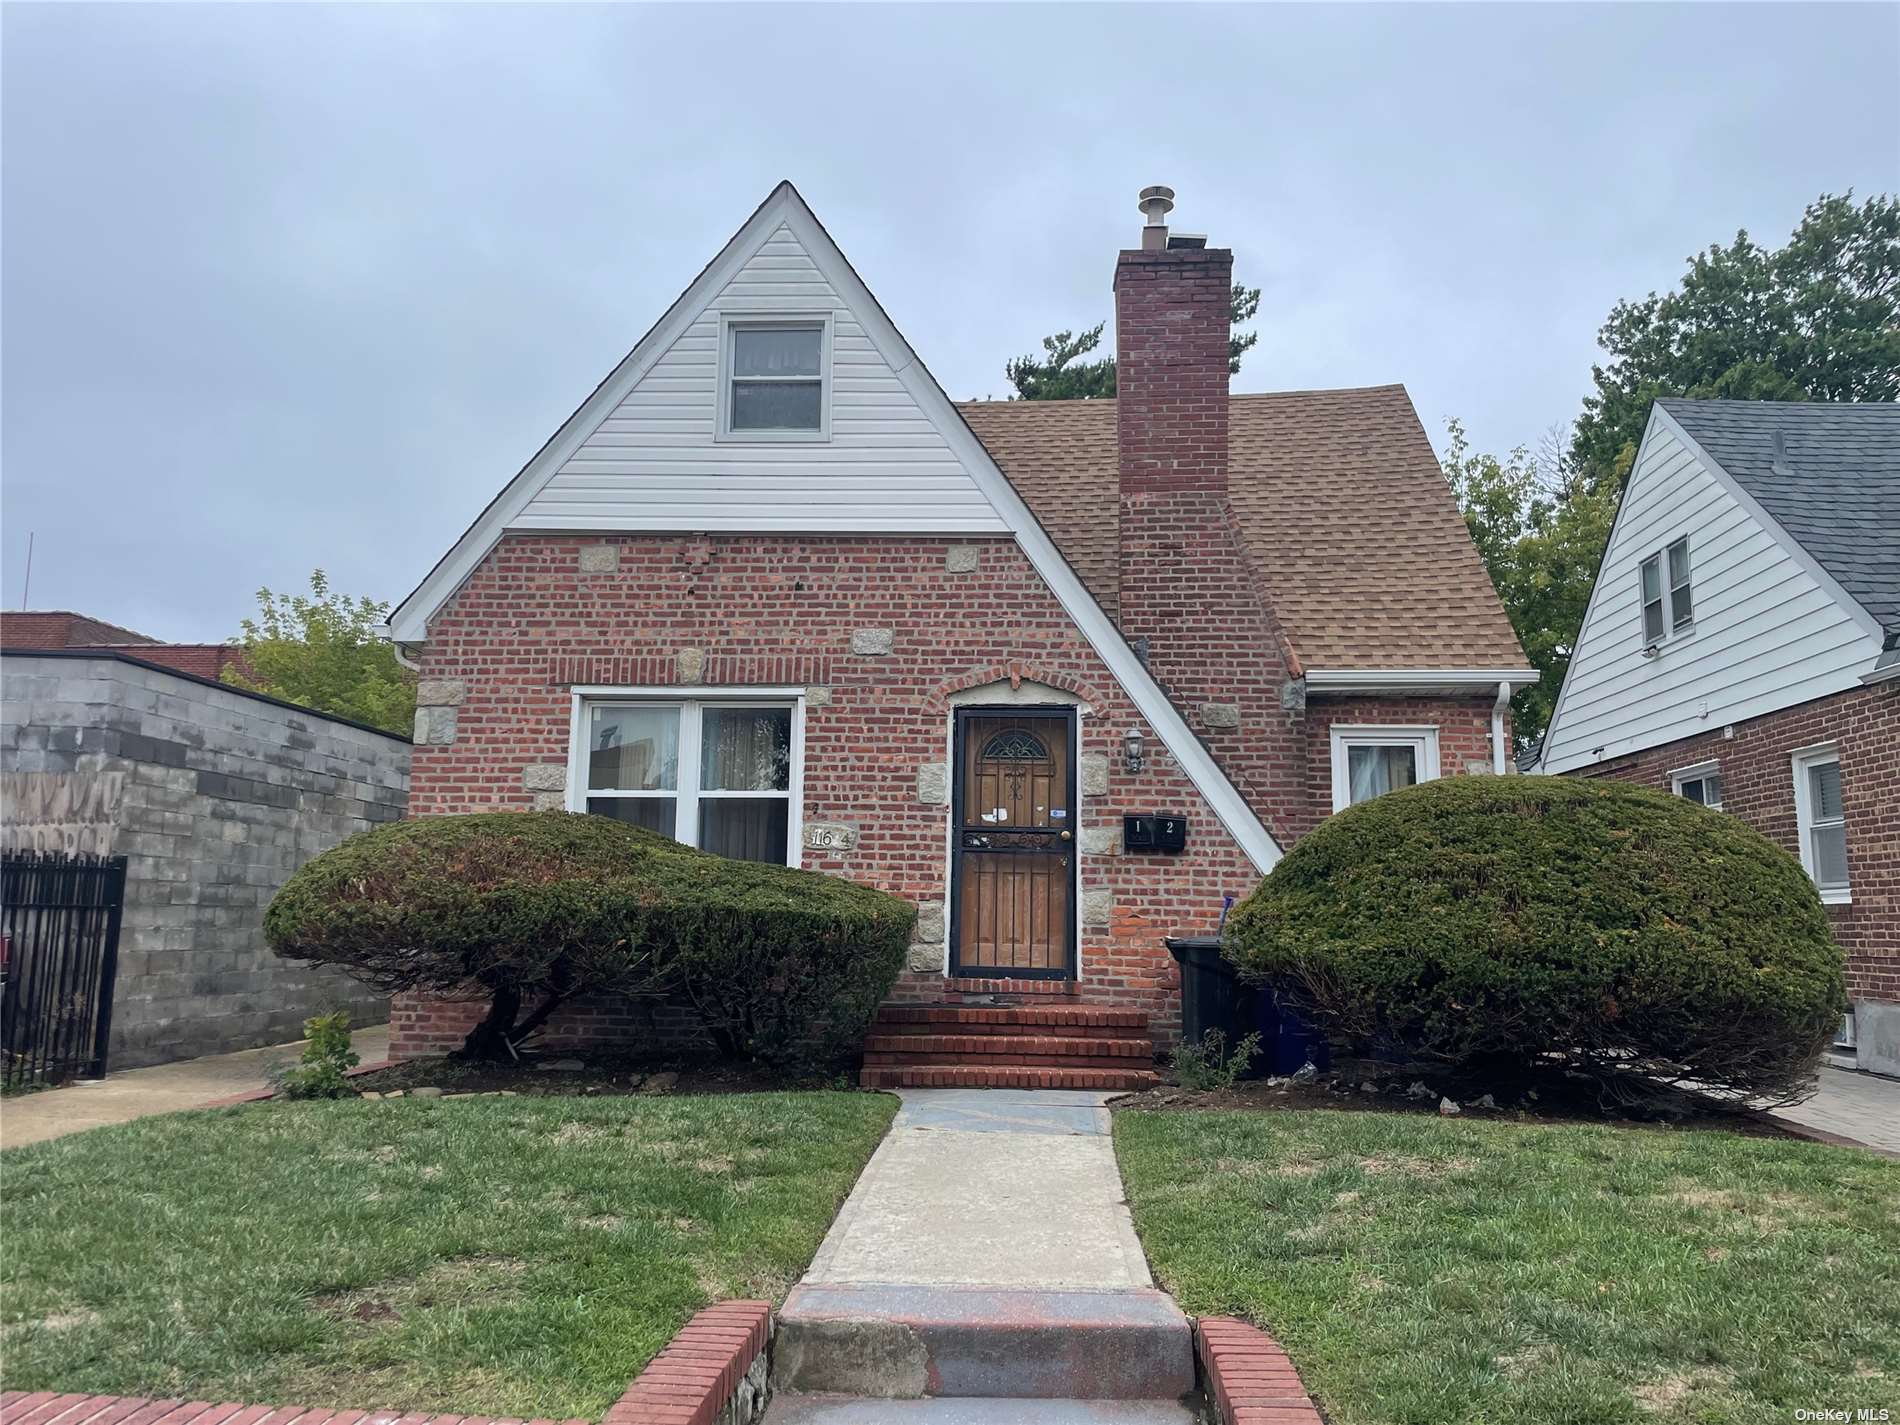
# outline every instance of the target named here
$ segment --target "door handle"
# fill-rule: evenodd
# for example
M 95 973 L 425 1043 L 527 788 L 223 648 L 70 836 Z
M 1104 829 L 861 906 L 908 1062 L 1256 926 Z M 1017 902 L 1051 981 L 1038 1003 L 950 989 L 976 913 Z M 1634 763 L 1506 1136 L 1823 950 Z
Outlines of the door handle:
M 1072 840 L 1072 834 L 1068 829 L 1063 829 L 1058 834 L 1060 840 L 1066 842 Z

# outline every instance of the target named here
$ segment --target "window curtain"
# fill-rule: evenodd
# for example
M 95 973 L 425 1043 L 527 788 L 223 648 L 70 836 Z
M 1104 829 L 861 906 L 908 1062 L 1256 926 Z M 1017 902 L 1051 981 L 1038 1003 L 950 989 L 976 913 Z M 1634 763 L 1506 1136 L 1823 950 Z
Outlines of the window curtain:
M 820 374 L 821 331 L 815 328 L 783 329 L 736 328 L 734 335 L 734 354 L 733 375 L 738 378 L 807 376 L 816 377 Z
M 790 740 L 790 711 L 779 709 L 710 709 L 706 711 L 702 734 L 703 790 L 756 791 L 784 791 L 789 789 Z
M 1400 787 L 1413 785 L 1416 780 L 1415 752 L 1411 746 L 1358 746 L 1348 748 L 1348 762 L 1351 802 L 1356 804 Z

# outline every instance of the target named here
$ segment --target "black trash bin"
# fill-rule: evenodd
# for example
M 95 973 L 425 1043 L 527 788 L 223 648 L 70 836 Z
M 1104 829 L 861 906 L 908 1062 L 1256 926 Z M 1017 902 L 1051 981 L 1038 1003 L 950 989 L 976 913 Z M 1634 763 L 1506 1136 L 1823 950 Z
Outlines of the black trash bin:
M 1235 966 L 1223 956 L 1218 936 L 1168 938 L 1167 947 L 1182 968 L 1183 1041 L 1199 1044 L 1210 1029 L 1222 1032 L 1229 1050 L 1250 1033 L 1259 1033 L 1259 1048 L 1245 1077 L 1293 1074 L 1309 1061 L 1323 1071 L 1331 1066 L 1327 1041 L 1299 1013 L 1281 1005 L 1272 989 L 1242 982 Z

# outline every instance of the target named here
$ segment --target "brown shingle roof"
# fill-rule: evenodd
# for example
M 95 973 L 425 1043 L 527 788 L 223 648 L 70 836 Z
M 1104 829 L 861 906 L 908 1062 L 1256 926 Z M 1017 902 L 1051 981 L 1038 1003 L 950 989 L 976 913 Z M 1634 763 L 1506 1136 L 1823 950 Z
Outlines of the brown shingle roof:
M 1240 395 L 1230 397 L 1230 498 L 1244 538 L 1265 574 L 1269 599 L 1303 664 L 1310 669 L 1522 668 L 1527 662 L 1470 539 L 1440 467 L 1402 385 L 1339 390 Z M 1086 585 L 1112 615 L 1117 611 L 1118 468 L 1114 400 L 965 403 L 958 408 Z

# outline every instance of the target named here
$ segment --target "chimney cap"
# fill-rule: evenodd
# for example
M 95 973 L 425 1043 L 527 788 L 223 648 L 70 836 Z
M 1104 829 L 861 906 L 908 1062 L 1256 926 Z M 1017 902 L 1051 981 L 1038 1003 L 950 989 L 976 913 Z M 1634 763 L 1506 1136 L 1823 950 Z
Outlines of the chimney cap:
M 1150 226 L 1160 226 L 1174 206 L 1174 189 L 1165 185 L 1151 185 L 1141 190 L 1138 201 L 1138 209 L 1142 211 Z

